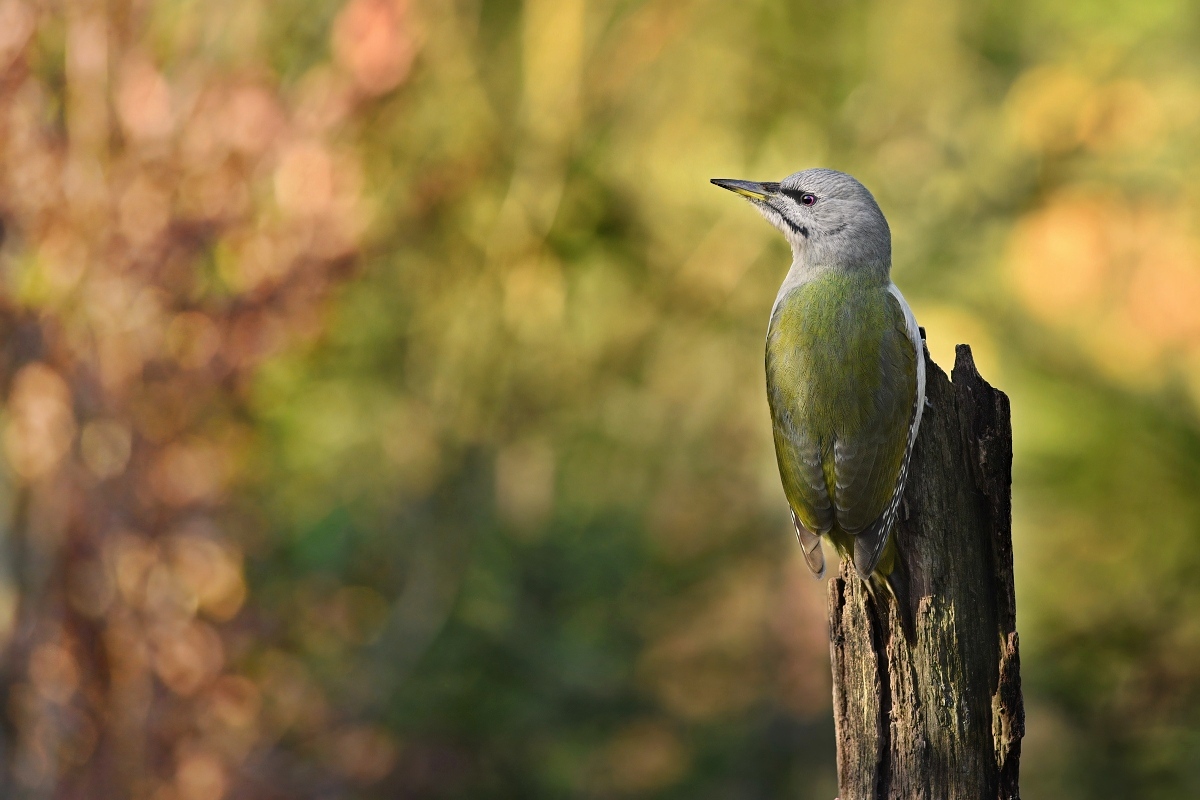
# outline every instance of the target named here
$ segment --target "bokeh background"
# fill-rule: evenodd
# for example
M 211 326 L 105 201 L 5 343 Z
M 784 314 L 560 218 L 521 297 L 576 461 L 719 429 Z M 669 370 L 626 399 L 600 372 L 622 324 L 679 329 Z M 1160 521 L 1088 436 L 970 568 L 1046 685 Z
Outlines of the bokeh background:
M 0 795 L 15 798 L 822 798 L 836 794 L 824 586 L 808 577 L 789 527 L 772 453 L 761 366 L 765 318 L 789 259 L 785 243 L 744 202 L 707 184 L 712 176 L 772 179 L 818 164 L 853 172 L 875 192 L 894 229 L 895 273 L 946 369 L 956 342 L 970 342 L 986 377 L 1012 396 L 1015 431 L 1015 555 L 1028 725 L 1021 781 L 1028 799 L 1200 797 L 1200 9 L 1180 0 L 1069 2 L 656 0 L 0 0 L 0 385 L 4 397 L 0 500 Z

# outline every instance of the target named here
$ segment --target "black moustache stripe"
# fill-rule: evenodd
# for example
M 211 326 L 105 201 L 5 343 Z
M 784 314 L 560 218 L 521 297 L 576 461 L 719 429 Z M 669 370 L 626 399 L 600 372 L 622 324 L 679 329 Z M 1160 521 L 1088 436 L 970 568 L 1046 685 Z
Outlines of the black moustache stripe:
M 795 232 L 799 234 L 805 238 L 809 238 L 809 229 L 805 226 L 796 224 L 777 209 L 764 201 L 756 200 L 753 202 L 768 208 Z
M 805 238 L 809 238 L 809 230 L 806 226 L 798 225 L 783 215 L 780 215 L 786 224 L 794 231 L 798 233 Z

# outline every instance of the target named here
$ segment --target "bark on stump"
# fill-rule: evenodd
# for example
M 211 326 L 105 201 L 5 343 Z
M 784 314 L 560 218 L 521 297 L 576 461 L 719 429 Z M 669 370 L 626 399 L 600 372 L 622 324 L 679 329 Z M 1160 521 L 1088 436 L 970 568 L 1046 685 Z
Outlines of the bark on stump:
M 905 495 L 907 510 L 894 533 L 906 573 L 909 632 L 904 631 L 896 603 L 885 597 L 873 600 L 847 563 L 830 583 L 831 644 L 840 800 L 991 800 L 1018 800 L 1018 765 L 1024 725 L 1015 616 L 1011 536 L 1011 429 L 1008 397 L 985 382 L 976 370 L 969 346 L 959 345 L 951 381 L 926 355 L 928 397 Z

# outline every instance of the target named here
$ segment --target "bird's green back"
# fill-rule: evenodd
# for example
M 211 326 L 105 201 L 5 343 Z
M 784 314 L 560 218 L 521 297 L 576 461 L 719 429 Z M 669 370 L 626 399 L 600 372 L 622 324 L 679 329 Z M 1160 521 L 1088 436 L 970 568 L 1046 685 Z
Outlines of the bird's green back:
M 815 533 L 829 533 L 839 545 L 840 533 L 857 534 L 877 519 L 893 497 L 904 459 L 917 391 L 916 347 L 907 333 L 904 311 L 888 286 L 849 271 L 829 270 L 788 290 L 777 302 L 768 331 L 766 354 L 767 381 L 777 454 L 786 496 L 801 523 Z

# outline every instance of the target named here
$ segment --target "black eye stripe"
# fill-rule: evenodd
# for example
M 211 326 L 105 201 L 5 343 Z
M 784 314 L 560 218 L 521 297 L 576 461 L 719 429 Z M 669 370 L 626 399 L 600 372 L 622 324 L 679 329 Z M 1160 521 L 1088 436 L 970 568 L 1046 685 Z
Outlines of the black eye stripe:
M 781 193 L 787 196 L 800 204 L 808 206 L 815 203 L 816 197 L 812 193 L 797 189 L 782 189 Z

